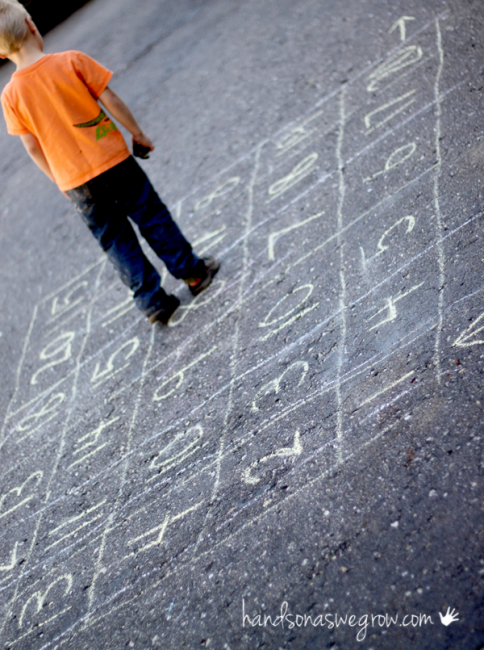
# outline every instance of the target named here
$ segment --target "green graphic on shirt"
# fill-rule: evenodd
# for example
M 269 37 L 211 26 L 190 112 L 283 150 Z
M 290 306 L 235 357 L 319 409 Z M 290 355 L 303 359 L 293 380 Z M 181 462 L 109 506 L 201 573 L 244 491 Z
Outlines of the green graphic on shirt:
M 108 122 L 100 125 L 96 130 L 96 141 L 100 140 L 101 138 L 106 136 L 109 132 L 113 131 L 117 131 L 117 128 L 114 122 L 110 121 Z
M 110 119 L 102 109 L 100 113 L 95 119 L 88 122 L 73 125 L 77 128 L 88 128 L 92 127 L 97 126 L 96 133 L 96 141 L 98 141 L 102 138 L 106 136 L 109 132 L 113 132 L 118 130 L 115 124 Z
M 95 126 L 100 123 L 103 119 L 107 117 L 105 111 L 101 110 L 100 114 L 94 119 L 90 121 L 83 123 L 73 125 L 77 128 L 86 128 L 90 127 Z

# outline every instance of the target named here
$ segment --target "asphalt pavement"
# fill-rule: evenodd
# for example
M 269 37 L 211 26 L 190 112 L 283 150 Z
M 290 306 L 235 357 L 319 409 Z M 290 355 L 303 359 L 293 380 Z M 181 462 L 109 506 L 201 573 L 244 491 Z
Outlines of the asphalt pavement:
M 287 649 L 478 650 L 484 647 L 483 604 L 484 321 L 482 172 L 484 161 L 484 7 L 479 0 L 178 0 L 92 0 L 46 36 L 46 52 L 81 49 L 115 71 L 111 86 L 126 101 L 157 148 L 143 166 L 197 253 L 217 256 L 223 264 L 211 287 L 195 298 L 146 250 L 181 303 L 168 326 L 150 326 L 68 201 L 29 160 L 19 140 L 0 128 L 0 416 L 0 640 L 8 650 L 87 650 L 211 648 L 218 650 Z M 8 82 L 13 66 L 0 68 L 0 89 Z

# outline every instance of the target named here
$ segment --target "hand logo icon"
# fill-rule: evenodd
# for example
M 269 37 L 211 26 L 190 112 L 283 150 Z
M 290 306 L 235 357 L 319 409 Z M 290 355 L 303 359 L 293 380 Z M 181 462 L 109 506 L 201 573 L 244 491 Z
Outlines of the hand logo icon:
M 447 626 L 451 623 L 459 620 L 458 615 L 458 613 L 455 613 L 455 609 L 453 609 L 451 613 L 450 608 L 449 606 L 446 613 L 444 617 L 439 611 L 439 613 L 440 619 L 443 625 Z

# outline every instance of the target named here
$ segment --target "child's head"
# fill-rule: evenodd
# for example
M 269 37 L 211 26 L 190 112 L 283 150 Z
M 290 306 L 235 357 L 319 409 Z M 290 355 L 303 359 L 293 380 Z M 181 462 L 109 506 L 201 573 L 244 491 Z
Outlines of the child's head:
M 19 51 L 28 35 L 29 31 L 29 26 L 26 19 L 31 19 L 25 8 L 16 0 L 0 0 L 0 54 L 6 56 L 13 54 Z

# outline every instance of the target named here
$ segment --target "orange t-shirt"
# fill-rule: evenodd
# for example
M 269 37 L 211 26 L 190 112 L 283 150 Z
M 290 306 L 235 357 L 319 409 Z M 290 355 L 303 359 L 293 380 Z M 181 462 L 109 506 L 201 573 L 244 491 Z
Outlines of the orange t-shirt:
M 123 137 L 112 120 L 101 109 L 97 99 L 107 87 L 112 75 L 110 71 L 89 56 L 77 51 L 44 55 L 39 61 L 13 74 L 1 96 L 1 100 L 8 131 L 11 135 L 33 134 L 38 140 L 61 192 L 72 189 L 84 183 L 128 158 L 130 154 Z

